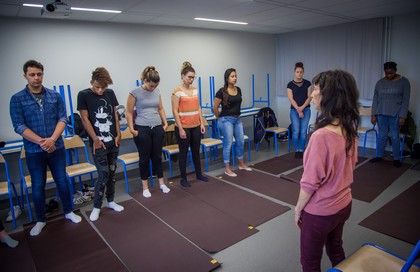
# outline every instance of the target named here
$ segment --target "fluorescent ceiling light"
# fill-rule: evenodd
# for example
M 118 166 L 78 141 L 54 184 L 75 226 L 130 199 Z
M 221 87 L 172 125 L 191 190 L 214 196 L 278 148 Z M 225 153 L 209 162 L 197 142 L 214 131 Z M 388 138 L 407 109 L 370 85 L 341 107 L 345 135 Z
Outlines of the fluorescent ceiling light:
M 28 4 L 24 3 L 23 6 L 31 7 L 35 7 L 42 8 L 43 6 L 44 5 L 36 4 Z
M 71 7 L 71 10 L 85 11 L 98 12 L 112 13 L 116 13 L 118 14 L 123 12 L 121 11 L 115 10 L 111 10 L 97 9 L 85 8 Z M 42 8 L 43 6 L 44 5 L 36 4 L 23 4 L 23 6 L 31 7 L 35 7 Z
M 218 22 L 223 23 L 238 24 L 242 25 L 246 25 L 249 23 L 243 22 L 232 21 L 222 20 L 215 19 L 201 18 L 193 18 L 196 20 L 205 21 Z
M 113 13 L 122 13 L 122 11 L 115 10 L 111 10 L 97 9 L 85 8 L 71 7 L 71 10 L 86 11 L 98 12 Z

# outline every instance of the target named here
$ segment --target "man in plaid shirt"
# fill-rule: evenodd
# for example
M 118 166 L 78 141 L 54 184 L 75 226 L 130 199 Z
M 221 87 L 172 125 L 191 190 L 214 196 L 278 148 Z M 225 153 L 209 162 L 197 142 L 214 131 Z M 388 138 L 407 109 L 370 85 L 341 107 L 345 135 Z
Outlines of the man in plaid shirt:
M 32 197 L 35 208 L 37 221 L 36 225 L 30 231 L 31 236 L 35 236 L 39 234 L 46 224 L 45 205 L 45 192 L 47 164 L 56 184 L 66 218 L 75 223 L 81 222 L 81 217 L 73 213 L 69 185 L 66 179 L 65 169 L 66 163 L 66 157 L 64 145 L 61 135 L 67 124 L 66 112 L 65 107 L 60 95 L 55 91 L 46 88 L 42 85 L 44 69 L 42 64 L 34 60 L 29 60 L 23 65 L 24 76 L 28 83 L 24 89 L 12 96 L 10 103 L 10 114 L 15 132 L 22 136 L 26 155 L 27 166 L 30 173 L 32 185 Z

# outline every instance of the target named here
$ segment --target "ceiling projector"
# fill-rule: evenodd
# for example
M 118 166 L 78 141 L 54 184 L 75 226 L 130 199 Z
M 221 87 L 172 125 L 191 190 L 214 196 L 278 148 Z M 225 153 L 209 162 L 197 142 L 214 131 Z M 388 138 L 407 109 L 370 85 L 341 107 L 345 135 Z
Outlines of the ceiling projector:
M 58 0 L 54 2 L 46 5 L 41 9 L 41 16 L 47 17 L 64 18 L 68 18 L 71 13 L 71 7 L 66 3 L 62 2 Z

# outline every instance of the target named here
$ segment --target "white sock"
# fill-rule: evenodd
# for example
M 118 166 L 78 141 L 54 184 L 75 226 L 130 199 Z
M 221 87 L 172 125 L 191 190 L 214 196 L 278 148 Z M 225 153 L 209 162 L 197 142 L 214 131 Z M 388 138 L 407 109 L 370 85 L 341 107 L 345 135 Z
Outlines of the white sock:
M 147 190 L 143 190 L 143 196 L 147 198 L 150 198 L 151 197 L 151 193 L 150 193 L 149 189 L 145 189 Z
M 31 236 L 35 236 L 39 235 L 43 228 L 45 227 L 46 223 L 47 222 L 37 222 L 35 226 L 31 229 L 30 234 Z
M 70 220 L 74 223 L 78 223 L 81 222 L 82 218 L 81 217 L 77 215 L 72 212 L 65 214 L 65 218 Z
M 14 248 L 19 244 L 19 242 L 15 240 L 8 235 L 7 235 L 4 237 L 0 238 L 0 241 L 3 243 L 7 244 L 9 247 Z
M 160 187 L 160 188 L 163 192 L 164 193 L 169 193 L 170 191 L 170 190 L 165 184 L 161 184 Z
M 95 208 L 94 208 L 91 213 L 89 218 L 90 218 L 91 221 L 95 221 L 99 218 L 100 210 L 101 209 Z
M 108 203 L 108 207 L 114 210 L 115 211 L 120 212 L 124 210 L 124 207 L 118 204 L 113 201 Z

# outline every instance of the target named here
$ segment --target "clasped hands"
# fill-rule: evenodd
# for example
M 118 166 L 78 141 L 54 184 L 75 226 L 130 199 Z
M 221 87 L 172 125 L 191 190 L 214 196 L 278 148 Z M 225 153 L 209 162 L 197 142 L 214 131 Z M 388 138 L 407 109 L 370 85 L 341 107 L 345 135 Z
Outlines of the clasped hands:
M 38 142 L 40 142 L 39 144 L 42 149 L 43 150 L 49 153 L 51 153 L 55 151 L 56 150 L 55 141 L 51 138 L 43 138 Z
M 303 112 L 304 108 L 303 107 L 299 107 L 295 110 L 297 110 L 299 117 L 300 118 L 304 118 L 304 113 Z

